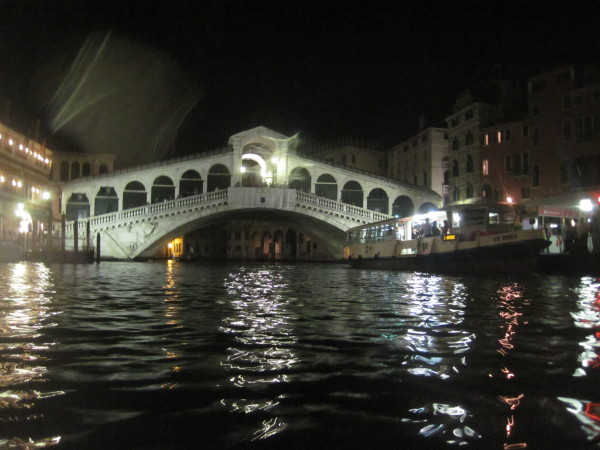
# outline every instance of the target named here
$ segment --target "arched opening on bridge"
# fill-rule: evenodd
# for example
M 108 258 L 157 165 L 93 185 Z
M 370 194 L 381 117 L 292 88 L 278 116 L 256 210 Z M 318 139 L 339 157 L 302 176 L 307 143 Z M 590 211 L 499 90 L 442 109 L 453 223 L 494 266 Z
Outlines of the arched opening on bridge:
M 392 215 L 400 218 L 407 217 L 414 215 L 414 205 L 411 199 L 407 196 L 402 195 L 396 198 L 394 201 L 392 208 Z
M 221 190 L 230 187 L 231 179 L 231 175 L 227 167 L 221 164 L 216 164 L 210 168 L 207 178 L 207 192 L 212 192 L 217 190 Z
M 327 198 L 333 200 L 337 200 L 337 183 L 335 179 L 332 175 L 328 174 L 322 174 L 317 180 L 315 184 L 315 193 L 319 196 Z
M 261 259 L 272 259 L 274 254 L 274 243 L 270 231 L 265 231 L 262 236 L 261 249 Z
M 363 207 L 363 199 L 364 193 L 362 187 L 358 182 L 354 181 L 348 181 L 344 186 L 341 192 L 341 201 L 348 204 L 359 207 Z
M 243 158 L 241 170 L 242 170 L 242 187 L 258 187 L 262 185 L 262 176 L 263 170 L 261 164 L 257 161 L 253 159 L 246 159 Z
M 367 209 L 385 214 L 388 214 L 389 206 L 389 199 L 387 193 L 383 189 L 379 188 L 374 188 L 369 194 L 367 201 Z
M 297 256 L 297 235 L 295 230 L 289 229 L 286 233 L 285 239 L 284 252 L 286 259 L 295 259 Z
M 82 175 L 83 177 L 90 176 L 91 174 L 91 167 L 90 163 L 86 162 L 85 162 L 82 167 Z
M 430 202 L 424 202 L 419 208 L 419 213 L 424 214 L 432 211 L 436 211 L 438 209 L 436 205 Z
M 171 200 L 175 198 L 175 186 L 173 182 L 170 177 L 166 176 L 159 176 L 154 180 L 151 191 L 151 203 L 156 203 Z
M 133 181 L 128 183 L 125 187 L 123 194 L 123 210 L 134 208 L 146 205 L 147 201 L 147 193 L 144 186 L 141 182 Z
M 199 194 L 203 193 L 203 181 L 200 174 L 194 170 L 189 170 L 184 172 L 180 180 L 179 187 L 179 193 L 180 197 L 185 197 Z
M 80 166 L 79 162 L 76 161 L 72 163 L 71 168 L 71 180 L 78 179 L 80 176 Z
M 67 202 L 65 216 L 68 221 L 81 219 L 86 218 L 90 216 L 90 206 L 89 201 L 86 194 L 82 193 L 73 193 Z
M 282 260 L 284 253 L 284 238 L 282 230 L 276 230 L 274 235 L 273 244 L 273 256 L 275 260 Z
M 95 198 L 94 205 L 94 215 L 99 215 L 114 212 L 118 210 L 118 197 L 116 192 L 113 187 L 101 187 L 97 193 Z
M 308 171 L 304 168 L 294 168 L 290 173 L 289 178 L 289 187 L 303 192 L 310 193 L 311 191 L 311 177 Z

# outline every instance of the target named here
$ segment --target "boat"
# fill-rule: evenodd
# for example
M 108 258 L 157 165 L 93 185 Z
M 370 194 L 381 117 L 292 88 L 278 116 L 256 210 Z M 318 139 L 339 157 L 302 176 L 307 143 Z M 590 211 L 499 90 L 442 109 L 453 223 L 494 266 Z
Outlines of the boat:
M 517 204 L 498 202 L 477 203 L 456 205 L 427 213 L 403 218 L 396 218 L 354 227 L 348 230 L 344 253 L 344 258 L 353 268 L 455 273 L 491 274 L 502 273 L 530 273 L 535 270 L 541 253 L 549 244 L 544 230 L 534 228 L 533 221 L 527 221 L 525 208 Z M 431 227 L 427 222 L 438 225 Z M 439 228 L 439 235 L 434 231 Z

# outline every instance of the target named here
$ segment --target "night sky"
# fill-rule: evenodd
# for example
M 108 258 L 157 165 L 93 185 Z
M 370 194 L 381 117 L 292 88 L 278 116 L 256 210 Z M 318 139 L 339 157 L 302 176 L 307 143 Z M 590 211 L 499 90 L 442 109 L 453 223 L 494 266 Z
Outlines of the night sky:
M 230 135 L 261 124 L 289 135 L 299 132 L 303 142 L 327 142 L 349 137 L 390 147 L 417 132 L 418 115 L 427 116 L 429 125 L 439 125 L 449 113 L 456 95 L 481 80 L 499 76 L 528 77 L 567 62 L 599 64 L 600 33 L 600 2 L 571 2 L 560 10 L 546 2 L 494 2 L 436 2 L 416 2 L 414 7 L 403 1 L 338 2 L 234 1 L 156 1 L 152 0 L 0 1 L 0 117 L 16 119 L 18 109 L 40 119 L 40 136 L 62 141 L 79 150 L 119 154 L 121 165 L 223 147 Z M 22 132 L 30 134 L 32 126 L 25 120 Z M 13 100 L 8 109 L 6 99 Z

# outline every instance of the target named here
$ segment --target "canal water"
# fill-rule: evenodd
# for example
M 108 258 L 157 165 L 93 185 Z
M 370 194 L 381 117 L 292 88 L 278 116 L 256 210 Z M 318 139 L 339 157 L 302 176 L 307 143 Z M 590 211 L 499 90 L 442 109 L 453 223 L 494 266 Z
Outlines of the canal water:
M 203 264 L 164 262 L 110 262 L 86 265 L 0 264 L 0 449 L 13 445 L 77 449 L 316 448 L 380 449 L 429 448 L 596 448 L 600 447 L 600 365 L 600 278 L 549 276 L 468 278 L 412 273 L 353 270 L 343 265 Z

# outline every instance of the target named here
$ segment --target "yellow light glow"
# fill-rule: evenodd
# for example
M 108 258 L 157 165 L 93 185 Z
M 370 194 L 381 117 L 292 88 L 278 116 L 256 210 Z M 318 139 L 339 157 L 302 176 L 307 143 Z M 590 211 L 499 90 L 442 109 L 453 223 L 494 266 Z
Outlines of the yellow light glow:
M 242 166 L 240 169 L 241 174 L 242 173 L 245 173 L 246 171 L 246 167 Z
M 12 139 L 8 139 L 10 140 L 8 141 L 10 146 L 12 146 L 14 142 Z
M 513 201 L 512 197 L 508 196 L 510 197 L 507 197 L 506 201 L 509 203 L 512 203 Z
M 42 195 L 42 197 L 45 201 L 46 200 L 50 199 L 50 193 L 46 191 L 44 191 Z

